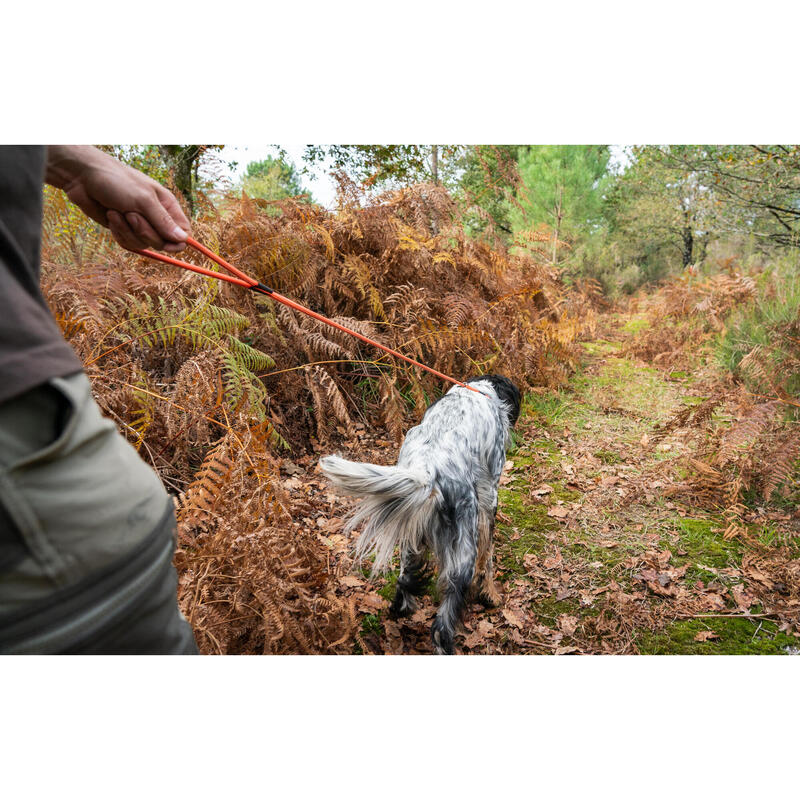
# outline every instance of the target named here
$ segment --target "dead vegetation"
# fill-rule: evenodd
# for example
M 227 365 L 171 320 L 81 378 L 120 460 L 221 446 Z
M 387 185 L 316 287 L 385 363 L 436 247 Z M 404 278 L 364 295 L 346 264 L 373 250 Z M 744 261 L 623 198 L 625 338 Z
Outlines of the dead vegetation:
M 797 420 L 796 378 L 800 364 L 797 309 L 791 286 L 787 292 L 785 277 L 774 274 L 762 277 L 760 292 L 756 292 L 756 276 L 742 275 L 730 258 L 721 264 L 722 272 L 702 280 L 690 271 L 665 286 L 648 302 L 648 327 L 630 339 L 625 351 L 665 370 L 679 366 L 696 370 L 703 344 L 715 336 L 718 364 L 705 386 L 707 395 L 699 405 L 683 408 L 656 431 L 655 442 L 678 431 L 700 437 L 702 444 L 687 462 L 688 477 L 665 490 L 667 497 L 684 497 L 695 505 L 725 514 L 725 539 L 746 536 L 747 502 L 769 503 L 774 496 L 788 497 L 796 488 L 796 468 L 800 450 Z
M 358 627 L 353 605 L 333 592 L 334 565 L 312 518 L 302 512 L 308 498 L 287 487 L 282 468 L 367 429 L 397 440 L 444 388 L 430 375 L 409 369 L 345 335 L 235 287 L 168 268 L 124 252 L 76 212 L 60 193 L 47 191 L 43 253 L 43 289 L 63 331 L 83 361 L 99 404 L 158 473 L 175 497 L 179 519 L 179 600 L 205 653 L 351 652 Z M 461 378 L 491 371 L 508 374 L 523 388 L 562 385 L 576 362 L 581 312 L 589 324 L 590 296 L 576 294 L 568 306 L 558 276 L 522 249 L 513 254 L 497 243 L 465 237 L 454 203 L 442 188 L 426 184 L 365 201 L 356 186 L 343 181 L 339 212 L 291 200 L 270 204 L 245 197 L 229 197 L 218 207 L 205 201 L 194 225 L 194 236 L 254 277 L 302 303 L 443 372 Z
M 462 650 L 481 653 L 651 652 L 642 632 L 658 636 L 679 621 L 767 619 L 785 635 L 797 630 L 796 520 L 787 506 L 797 489 L 795 468 L 800 454 L 795 417 L 800 334 L 796 316 L 768 314 L 754 333 L 733 319 L 763 299 L 780 295 L 780 288 L 729 263 L 710 278 L 689 271 L 640 303 L 638 314 L 624 318 L 623 334 L 613 308 L 591 280 L 565 290 L 556 273 L 537 260 L 538 232 L 519 237 L 513 254 L 494 241 L 467 238 L 452 200 L 439 187 L 424 185 L 367 201 L 345 180 L 338 213 L 292 200 L 273 204 L 234 196 L 218 207 L 206 202 L 195 224 L 195 236 L 263 283 L 455 378 L 496 370 L 510 376 L 554 417 L 543 427 L 536 415 L 520 424 L 521 459 L 504 480 L 513 489 L 499 517 L 503 606 L 494 612 L 468 613 Z M 411 619 L 395 623 L 383 615 L 392 584 L 381 587 L 352 568 L 352 539 L 340 531 L 347 508 L 314 470 L 320 453 L 338 450 L 379 464 L 393 462 L 398 440 L 446 386 L 335 331 L 234 287 L 166 268 L 122 252 L 52 192 L 46 206 L 43 286 L 63 330 L 83 360 L 99 403 L 174 493 L 179 519 L 179 600 L 205 653 L 274 653 L 429 652 L 428 631 L 435 604 L 427 599 Z M 563 394 L 579 358 L 581 340 L 625 363 L 655 367 L 659 384 L 621 372 L 599 382 L 590 402 L 594 421 L 578 434 Z M 682 519 L 702 529 L 702 548 L 745 548 L 737 562 L 686 551 Z M 698 354 L 735 329 L 725 364 L 698 363 Z M 663 386 L 680 387 L 690 374 L 696 402 L 659 399 Z M 704 646 L 719 637 L 712 626 L 691 630 L 692 642 Z M 621 345 L 590 341 L 598 337 L 622 340 Z
M 664 370 L 686 369 L 693 354 L 715 335 L 724 330 L 725 321 L 733 309 L 755 297 L 756 287 L 754 279 L 738 270 L 733 260 L 727 260 L 720 272 L 708 277 L 700 276 L 695 269 L 689 268 L 680 276 L 668 282 L 655 293 L 644 299 L 640 311 L 649 324 L 630 339 L 625 350 L 627 354 L 644 360 Z

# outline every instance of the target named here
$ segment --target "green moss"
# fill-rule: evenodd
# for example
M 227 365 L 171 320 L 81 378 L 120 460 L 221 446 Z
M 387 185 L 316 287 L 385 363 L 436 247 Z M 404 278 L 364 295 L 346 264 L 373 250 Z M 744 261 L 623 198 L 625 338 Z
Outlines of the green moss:
M 636 643 L 642 654 L 696 654 L 715 655 L 760 654 L 769 655 L 786 654 L 788 648 L 798 648 L 800 640 L 779 632 L 774 622 L 758 619 L 713 617 L 677 621 L 660 632 L 644 632 Z M 713 630 L 720 638 L 701 642 L 694 640 L 700 632 Z
M 619 454 L 606 450 L 599 450 L 594 453 L 594 457 L 597 458 L 605 464 L 610 465 L 621 463 L 623 460 Z
M 529 442 L 518 441 L 517 446 L 512 446 L 508 452 L 508 458 L 512 460 L 515 468 L 512 475 L 518 478 L 524 473 L 523 468 L 528 468 L 545 463 L 557 462 L 561 457 L 557 445 L 549 439 L 536 439 Z
M 530 606 L 531 609 L 541 621 L 549 627 L 557 627 L 557 622 L 560 615 L 565 614 L 581 615 L 587 616 L 588 609 L 579 609 L 578 603 L 573 600 L 557 600 L 553 597 L 539 597 Z
M 394 599 L 399 571 L 394 571 L 387 574 L 385 584 L 377 590 L 378 594 L 388 601 L 390 601 Z
M 596 562 L 601 564 L 603 568 L 597 568 L 594 575 L 600 583 L 616 577 L 613 573 L 616 567 L 636 552 L 633 548 L 621 547 L 610 548 L 593 545 L 589 542 L 580 544 L 576 543 L 568 548 L 569 552 L 574 553 L 589 562 Z
M 546 533 L 558 529 L 559 523 L 554 519 L 547 516 L 547 507 L 542 504 L 525 504 L 521 490 L 513 487 L 499 490 L 499 506 L 504 514 L 512 520 L 511 524 L 499 523 L 496 528 L 498 540 L 498 556 L 501 569 L 520 576 L 525 575 L 524 556 L 530 552 L 541 552 L 547 542 Z M 517 533 L 519 537 L 515 539 L 510 538 Z

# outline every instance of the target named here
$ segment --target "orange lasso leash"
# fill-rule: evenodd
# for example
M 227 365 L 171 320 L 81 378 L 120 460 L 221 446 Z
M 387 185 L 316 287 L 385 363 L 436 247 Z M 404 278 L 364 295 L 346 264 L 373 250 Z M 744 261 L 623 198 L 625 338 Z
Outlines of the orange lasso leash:
M 191 271 L 203 275 L 234 284 L 265 295 L 290 308 L 333 327 L 408 363 L 418 367 L 444 380 L 483 395 L 480 390 L 446 375 L 378 342 L 373 340 L 295 302 L 262 283 L 253 279 L 191 237 L 187 237 L 186 243 L 190 246 L 230 272 L 231 276 L 191 264 L 151 250 L 132 250 L 137 254 Z

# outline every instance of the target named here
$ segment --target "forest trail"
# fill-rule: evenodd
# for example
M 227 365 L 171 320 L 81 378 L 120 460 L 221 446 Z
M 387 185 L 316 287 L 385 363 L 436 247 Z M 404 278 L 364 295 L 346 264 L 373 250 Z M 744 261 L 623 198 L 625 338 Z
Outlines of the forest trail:
M 685 465 L 699 443 L 691 431 L 669 430 L 659 438 L 659 428 L 685 406 L 699 404 L 707 396 L 703 365 L 691 373 L 663 373 L 626 355 L 625 344 L 646 322 L 638 315 L 605 316 L 603 338 L 583 343 L 582 362 L 565 388 L 528 394 L 501 482 L 495 557 L 503 601 L 497 610 L 470 606 L 456 650 L 473 653 L 619 653 L 797 653 L 800 640 L 781 631 L 779 618 L 765 610 L 782 589 L 781 577 L 799 550 L 798 521 L 788 513 L 768 512 L 747 543 L 723 538 L 724 518 L 670 499 L 669 486 L 686 476 Z M 329 494 L 320 476 L 311 478 L 317 494 L 325 496 L 328 516 L 317 520 L 321 537 L 331 549 L 331 567 L 338 575 L 338 595 L 349 598 L 363 618 L 354 652 L 391 653 L 430 653 L 429 630 L 437 599 L 427 595 L 413 617 L 395 622 L 386 615 L 397 575 L 374 579 L 349 569 L 347 551 L 352 541 L 341 533 L 342 499 Z M 394 451 L 379 441 L 386 464 L 392 462 Z

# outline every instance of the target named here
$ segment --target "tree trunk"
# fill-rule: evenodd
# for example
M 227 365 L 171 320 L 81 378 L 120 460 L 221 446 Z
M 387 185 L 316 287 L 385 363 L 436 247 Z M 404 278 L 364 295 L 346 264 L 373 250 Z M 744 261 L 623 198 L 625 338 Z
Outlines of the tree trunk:
M 563 217 L 562 196 L 562 187 L 559 186 L 554 212 L 555 220 L 552 249 L 552 254 L 551 259 L 554 266 L 557 262 L 557 255 L 558 239 L 560 232 Z
M 438 145 L 431 145 L 431 166 L 432 180 L 435 185 L 439 185 L 438 154 Z M 438 222 L 435 216 L 431 216 L 431 230 L 434 236 L 439 234 L 439 227 Z
M 691 218 L 687 210 L 684 215 L 684 226 L 682 230 L 682 240 L 683 244 L 682 253 L 683 267 L 685 268 L 693 263 L 693 253 L 694 239 L 693 230 L 691 224 Z
M 702 264 L 706 257 L 710 234 L 707 232 L 703 236 L 697 239 L 698 251 L 697 256 L 695 260 L 697 264 Z
M 165 159 L 174 181 L 176 189 L 181 193 L 189 209 L 190 216 L 194 215 L 193 168 L 199 157 L 201 150 L 200 145 L 159 145 L 159 149 Z

